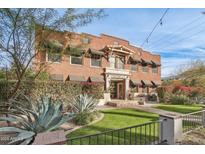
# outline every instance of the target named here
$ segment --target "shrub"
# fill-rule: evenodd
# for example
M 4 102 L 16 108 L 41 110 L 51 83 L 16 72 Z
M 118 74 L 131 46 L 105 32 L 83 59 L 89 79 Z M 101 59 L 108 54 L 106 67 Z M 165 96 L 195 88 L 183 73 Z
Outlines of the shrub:
M 78 82 L 72 82 L 68 81 L 64 82 L 58 81 L 38 81 L 24 80 L 21 85 L 19 91 L 23 94 L 30 97 L 33 101 L 34 102 L 36 102 L 40 97 L 45 96 L 50 97 L 54 100 L 63 102 L 64 107 L 68 107 L 71 102 L 73 97 L 77 97 L 80 94 L 87 93 L 94 98 L 99 99 L 103 98 L 104 89 L 104 85 L 100 83 L 98 85 L 98 83 L 90 85 L 82 84 Z M 4 101 L 8 99 L 9 94 L 12 90 L 13 87 L 16 82 L 17 81 L 0 81 L 0 99 Z
M 166 92 L 164 87 L 159 87 L 155 90 L 157 91 L 157 96 L 158 94 L 159 100 L 160 102 L 164 102 L 165 96 L 165 94 Z
M 96 109 L 98 102 L 97 100 L 93 98 L 88 96 L 87 94 L 84 95 L 80 94 L 82 95 L 77 96 L 79 97 L 73 98 L 73 102 L 71 103 L 71 107 L 72 111 L 76 114 L 76 118 L 74 119 L 77 124 L 84 125 L 89 123 L 93 121 L 95 118 Z
M 86 113 L 84 113 L 76 114 L 76 116 L 74 120 L 77 125 L 85 125 L 90 123 L 96 119 L 98 116 L 99 118 L 99 112 L 95 111 L 94 112 Z
M 176 95 L 177 94 L 173 94 L 171 95 L 170 96 L 170 100 L 169 98 L 170 103 L 175 104 L 189 104 L 190 102 L 189 96 L 188 98 L 187 96 L 182 94 Z
M 37 77 L 37 79 L 42 81 L 43 79 L 43 81 L 51 79 L 50 78 L 50 77 L 49 73 L 43 71 L 42 73 L 41 71 Z
M 184 86 L 176 86 L 173 90 L 172 92 L 175 93 L 181 93 L 187 95 L 189 95 L 193 90 L 193 88 L 192 87 Z
M 157 95 L 155 94 L 150 94 L 152 95 L 148 95 L 148 100 L 151 101 L 157 101 Z

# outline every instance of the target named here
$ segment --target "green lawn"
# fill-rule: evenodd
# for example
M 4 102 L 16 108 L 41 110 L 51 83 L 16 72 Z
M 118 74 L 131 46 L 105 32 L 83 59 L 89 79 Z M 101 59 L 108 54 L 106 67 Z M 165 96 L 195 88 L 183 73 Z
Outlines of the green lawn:
M 104 118 L 100 121 L 96 123 L 77 130 L 73 132 L 67 136 L 69 138 L 78 137 L 78 136 L 94 134 L 114 129 L 117 129 L 131 126 L 145 123 L 158 120 L 159 116 L 156 114 L 146 112 L 134 109 L 113 109 L 109 110 L 105 110 L 100 112 L 104 113 Z M 144 127 L 140 130 L 135 130 L 135 128 L 131 129 L 121 132 L 115 132 L 114 135 L 114 139 L 112 138 L 113 134 L 109 134 L 109 133 L 106 135 L 107 139 L 105 139 L 105 135 L 103 135 L 99 136 L 100 143 L 103 144 L 112 144 L 110 140 L 114 141 L 114 144 L 127 144 L 129 141 L 132 144 L 137 141 L 132 137 L 135 136 L 135 138 L 142 138 L 142 140 L 149 134 L 150 139 L 154 139 L 157 135 L 157 125 L 153 126 L 148 126 Z M 96 144 L 96 137 L 94 137 L 91 144 Z M 83 144 L 88 144 L 88 140 L 84 139 Z M 75 144 L 79 144 L 79 142 L 75 142 L 77 143 L 72 143 Z M 141 131 L 140 133 L 138 132 Z
M 197 104 L 191 105 L 177 105 L 165 104 L 162 104 L 154 106 L 156 108 L 165 110 L 170 111 L 181 113 L 185 114 L 188 113 L 194 112 L 202 110 L 202 106 Z

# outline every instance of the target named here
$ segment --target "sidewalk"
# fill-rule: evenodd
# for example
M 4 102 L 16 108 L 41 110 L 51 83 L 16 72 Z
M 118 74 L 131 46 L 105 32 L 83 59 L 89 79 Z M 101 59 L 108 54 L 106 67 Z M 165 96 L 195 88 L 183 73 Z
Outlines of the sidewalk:
M 134 105 L 130 105 L 130 107 L 127 103 L 126 106 L 122 107 L 114 107 L 106 105 L 102 106 L 98 106 L 97 109 L 100 110 L 116 109 L 117 108 L 133 108 L 144 111 L 158 114 L 160 115 L 169 116 L 173 117 L 182 115 L 181 113 L 173 112 L 160 109 L 154 108 L 153 106 L 155 105 L 151 104 L 139 105 L 138 104 Z
M 161 115 L 168 116 L 172 116 L 173 117 L 183 115 L 180 113 L 169 111 L 164 110 L 155 108 L 154 109 L 153 105 L 136 105 L 135 108 L 141 110 L 148 112 L 155 113 Z

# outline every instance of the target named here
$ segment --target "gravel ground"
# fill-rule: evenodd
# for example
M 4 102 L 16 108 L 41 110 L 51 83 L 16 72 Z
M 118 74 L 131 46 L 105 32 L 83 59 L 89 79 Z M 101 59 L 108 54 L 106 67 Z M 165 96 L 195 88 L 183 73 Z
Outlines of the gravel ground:
M 195 130 L 185 135 L 184 136 L 182 140 L 183 141 L 178 144 L 186 145 L 205 145 L 205 128 L 200 128 L 202 129 Z

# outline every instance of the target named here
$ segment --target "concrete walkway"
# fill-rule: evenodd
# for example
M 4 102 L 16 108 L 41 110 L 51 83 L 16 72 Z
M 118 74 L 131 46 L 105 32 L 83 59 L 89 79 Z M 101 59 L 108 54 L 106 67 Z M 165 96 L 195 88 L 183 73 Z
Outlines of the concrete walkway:
M 134 105 L 129 106 L 128 104 L 126 107 L 114 107 L 106 105 L 102 106 L 99 106 L 98 109 L 101 110 L 113 109 L 122 108 L 133 108 L 144 111 L 154 113 L 165 116 L 173 117 L 177 117 L 183 114 L 175 112 L 173 112 L 160 109 L 154 108 L 154 106 L 153 108 L 154 104 L 149 104 L 141 105 L 135 104 L 137 105 L 132 106 Z
M 153 105 L 136 105 L 136 107 L 134 108 L 148 112 L 154 113 L 165 116 L 173 117 L 177 117 L 183 114 L 180 113 L 169 111 L 164 110 L 155 108 L 154 109 Z

